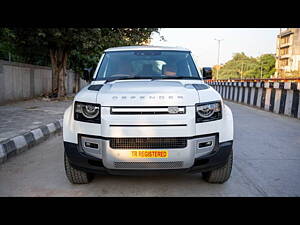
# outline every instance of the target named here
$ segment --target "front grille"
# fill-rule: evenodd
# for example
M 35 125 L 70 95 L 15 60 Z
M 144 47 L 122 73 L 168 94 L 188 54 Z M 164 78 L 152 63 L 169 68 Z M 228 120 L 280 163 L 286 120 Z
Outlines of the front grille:
M 183 166 L 183 161 L 173 161 L 171 162 L 114 162 L 114 164 L 115 168 L 130 169 L 146 168 L 147 169 L 167 169 L 182 168 Z
M 172 148 L 170 149 L 181 148 L 185 148 L 187 145 L 187 138 L 183 137 L 177 137 L 175 138 L 112 138 L 110 141 L 110 147 L 114 149 L 165 149 Z
M 111 107 L 111 112 L 109 112 L 113 115 L 147 115 L 166 114 L 185 114 L 186 112 L 186 107 L 184 106 L 171 106 L 155 107 L 157 106 L 150 107 L 144 106 L 146 107 Z

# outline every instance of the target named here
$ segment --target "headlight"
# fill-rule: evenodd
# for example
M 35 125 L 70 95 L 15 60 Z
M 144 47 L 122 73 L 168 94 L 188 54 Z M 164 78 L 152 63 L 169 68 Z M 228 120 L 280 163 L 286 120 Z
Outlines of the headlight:
M 222 108 L 220 100 L 215 102 L 211 102 L 203 103 L 196 104 L 196 123 L 206 122 L 216 120 L 218 120 L 222 118 Z
M 101 122 L 100 111 L 101 107 L 100 104 L 88 103 L 79 102 L 75 102 L 75 106 L 74 119 L 78 121 L 88 122 L 93 123 L 99 123 Z

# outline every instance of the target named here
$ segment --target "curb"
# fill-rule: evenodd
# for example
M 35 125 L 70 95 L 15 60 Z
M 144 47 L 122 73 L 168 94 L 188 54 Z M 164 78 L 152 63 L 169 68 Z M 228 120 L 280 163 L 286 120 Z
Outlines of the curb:
M 50 135 L 60 131 L 62 130 L 63 122 L 63 118 L 47 125 L 43 125 L 39 127 L 20 135 L 8 139 L 1 142 L 0 143 L 0 164 L 2 164 L 10 158 L 23 152 L 42 142 L 46 140 L 50 137 Z

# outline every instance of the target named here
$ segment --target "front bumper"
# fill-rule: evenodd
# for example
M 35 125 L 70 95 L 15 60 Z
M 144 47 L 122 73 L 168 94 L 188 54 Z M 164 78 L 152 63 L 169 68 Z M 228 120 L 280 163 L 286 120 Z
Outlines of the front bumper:
M 221 167 L 226 163 L 230 153 L 232 150 L 233 141 L 230 141 L 219 143 L 218 134 L 211 134 L 207 135 L 197 136 L 188 138 L 188 143 L 186 148 L 178 149 L 168 149 L 170 153 L 168 158 L 151 158 L 132 159 L 128 158 L 128 150 L 111 149 L 109 143 L 109 139 L 101 137 L 89 136 L 90 137 L 84 136 L 85 140 L 92 141 L 97 139 L 102 151 L 98 152 L 86 151 L 87 149 L 83 148 L 82 141 L 77 144 L 68 142 L 64 142 L 65 152 L 72 166 L 89 173 L 125 175 L 142 175 L 175 172 L 200 172 L 212 170 Z M 213 145 L 209 148 L 198 148 L 198 143 L 212 140 L 212 136 L 214 141 Z M 116 167 L 116 161 L 122 165 L 128 163 L 131 165 L 154 165 L 146 168 L 142 167 Z M 159 165 L 176 165 L 174 166 L 166 166 L 162 167 Z M 79 140 L 83 139 L 79 134 Z M 178 162 L 182 162 L 179 167 Z

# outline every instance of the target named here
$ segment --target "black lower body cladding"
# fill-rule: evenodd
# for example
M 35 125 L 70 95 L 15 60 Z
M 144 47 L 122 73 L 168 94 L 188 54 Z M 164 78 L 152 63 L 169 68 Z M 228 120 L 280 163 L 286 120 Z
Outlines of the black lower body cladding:
M 181 169 L 175 169 L 153 170 L 120 170 L 108 169 L 104 167 L 102 160 L 92 156 L 88 155 L 81 151 L 79 151 L 79 145 L 72 143 L 64 142 L 65 153 L 69 159 L 70 163 L 73 167 L 88 173 L 102 174 L 123 175 L 149 175 L 173 173 L 196 173 L 214 170 L 223 166 L 227 163 L 229 157 L 232 151 L 233 141 L 228 141 L 217 144 L 213 152 L 209 154 L 195 159 L 194 164 L 191 168 Z

